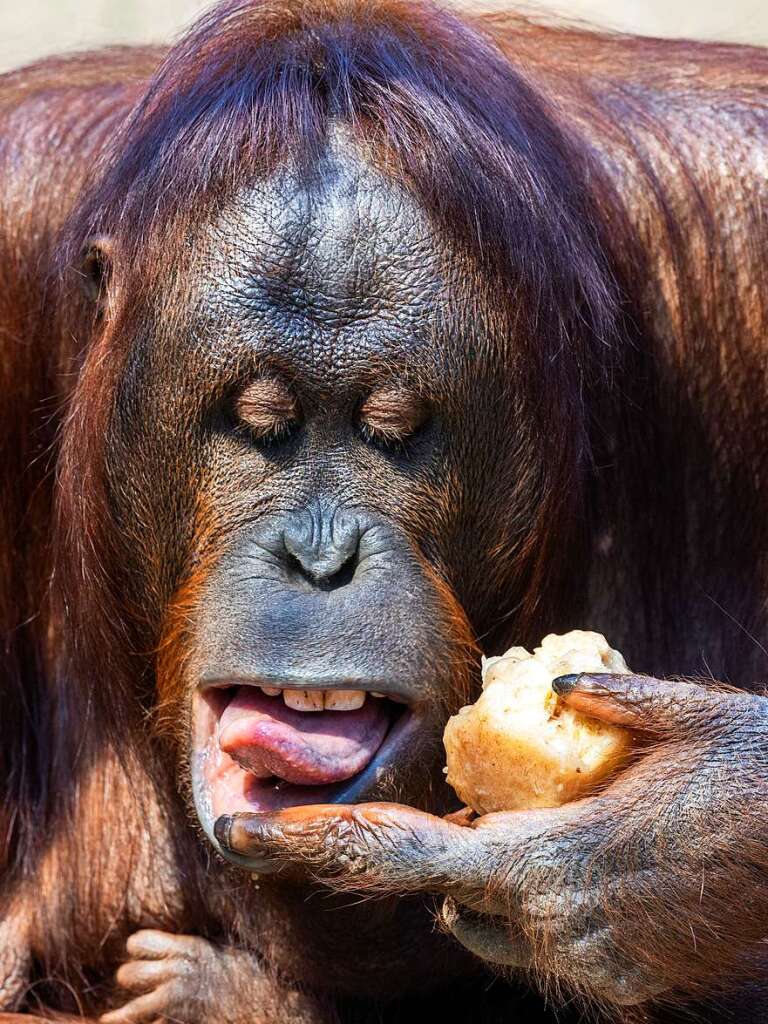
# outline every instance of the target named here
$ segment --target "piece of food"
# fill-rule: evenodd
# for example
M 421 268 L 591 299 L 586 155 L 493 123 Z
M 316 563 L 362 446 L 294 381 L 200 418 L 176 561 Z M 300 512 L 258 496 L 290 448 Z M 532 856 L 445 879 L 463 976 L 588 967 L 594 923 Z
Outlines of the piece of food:
M 513 647 L 502 656 L 483 659 L 483 692 L 475 704 L 464 707 L 449 720 L 443 737 L 447 755 L 446 779 L 463 801 L 479 813 L 558 806 L 584 795 L 623 761 L 633 745 L 629 731 L 602 722 L 569 708 L 552 690 L 551 681 L 560 675 L 584 672 L 628 673 L 628 668 L 621 654 L 611 648 L 601 634 L 576 630 L 561 636 L 550 634 L 532 654 L 521 647 Z

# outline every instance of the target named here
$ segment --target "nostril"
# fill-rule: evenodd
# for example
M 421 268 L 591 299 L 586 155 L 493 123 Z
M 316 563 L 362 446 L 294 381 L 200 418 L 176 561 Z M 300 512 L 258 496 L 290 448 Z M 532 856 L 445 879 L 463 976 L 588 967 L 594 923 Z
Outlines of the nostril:
M 358 554 L 356 550 L 353 555 L 346 560 L 341 567 L 331 574 L 315 580 L 316 586 L 322 590 L 330 590 L 339 589 L 351 583 L 354 578 L 359 561 Z
M 359 562 L 359 552 L 356 547 L 350 556 L 345 557 L 337 552 L 322 558 L 312 559 L 302 558 L 290 551 L 286 550 L 286 566 L 291 576 L 311 583 L 317 590 L 328 591 L 338 589 L 351 583 L 354 578 Z

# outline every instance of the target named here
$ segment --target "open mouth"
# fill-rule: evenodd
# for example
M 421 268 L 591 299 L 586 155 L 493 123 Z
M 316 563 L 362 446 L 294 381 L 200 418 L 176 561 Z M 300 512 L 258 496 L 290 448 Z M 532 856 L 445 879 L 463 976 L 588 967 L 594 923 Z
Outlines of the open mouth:
M 194 710 L 193 781 L 198 812 L 207 832 L 220 814 L 271 811 L 297 805 L 356 800 L 373 787 L 396 758 L 399 750 L 416 725 L 416 716 L 401 698 L 385 693 L 336 687 L 321 690 L 271 686 L 227 681 L 206 686 L 195 695 Z

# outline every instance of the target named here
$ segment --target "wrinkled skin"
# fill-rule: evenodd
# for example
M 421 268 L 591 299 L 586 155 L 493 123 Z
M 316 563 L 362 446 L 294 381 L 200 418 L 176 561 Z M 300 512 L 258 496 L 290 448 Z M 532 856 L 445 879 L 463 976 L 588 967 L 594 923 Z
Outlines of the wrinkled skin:
M 207 466 L 203 488 L 215 523 L 227 522 L 223 552 L 220 533 L 198 523 L 197 561 L 215 563 L 195 596 L 196 616 L 181 679 L 175 671 L 158 671 L 159 699 L 188 730 L 180 743 L 190 744 L 194 811 L 215 847 L 216 804 L 196 740 L 208 688 L 228 679 L 311 688 L 382 689 L 404 703 L 411 721 L 401 740 L 384 742 L 371 769 L 337 785 L 334 799 L 393 799 L 406 790 L 412 802 L 438 811 L 456 804 L 447 787 L 436 788 L 444 755 L 439 741 L 446 707 L 457 708 L 466 682 L 456 669 L 476 654 L 443 607 L 435 575 L 451 576 L 466 559 L 462 616 L 482 617 L 488 598 L 480 580 L 494 569 L 458 544 L 457 515 L 491 548 L 501 542 L 499 522 L 485 519 L 470 496 L 504 471 L 492 456 L 476 464 L 471 454 L 489 425 L 466 429 L 467 411 L 476 400 L 505 404 L 506 380 L 478 361 L 468 387 L 461 339 L 471 330 L 481 339 L 485 324 L 457 322 L 449 304 L 465 285 L 429 222 L 406 195 L 361 161 L 342 134 L 309 177 L 281 171 L 231 204 L 201 242 L 194 336 L 149 341 L 153 354 L 139 351 L 122 392 L 110 446 L 121 455 L 112 468 L 122 518 L 148 565 L 191 542 L 187 536 L 146 530 L 145 522 L 175 527 L 162 512 L 200 465 Z M 250 1009 L 235 1013 L 257 965 L 246 955 L 167 935 L 160 967 L 148 967 L 142 939 L 129 941 L 129 963 L 116 978 L 151 989 L 104 1021 L 152 1020 L 158 1012 L 185 1020 L 204 1020 L 218 1008 L 220 985 L 234 989 L 228 1019 L 250 1021 Z M 225 427 L 190 439 L 189 423 L 202 388 L 216 392 L 274 368 L 287 377 L 301 404 L 302 420 L 293 432 L 261 443 Z M 403 445 L 387 445 L 362 433 L 356 420 L 361 401 L 383 388 L 424 396 L 431 414 Z M 140 495 L 136 489 L 172 459 L 188 461 L 164 486 Z M 348 972 L 348 985 L 359 985 L 365 964 L 328 962 L 314 971 Z M 186 964 L 199 955 L 210 982 L 188 992 Z M 519 491 L 519 505 L 537 508 L 535 475 Z M 375 967 L 383 985 L 404 970 L 397 960 Z M 188 416 L 166 400 L 168 386 L 192 409 Z M 424 907 L 422 941 L 432 942 L 431 910 Z M 533 429 L 520 415 L 516 427 L 521 447 Z M 154 504 L 153 512 L 137 522 L 136 509 Z M 149 605 L 152 591 L 140 591 L 136 599 Z M 133 585 L 150 584 L 136 569 Z
M 710 886 L 727 915 L 742 893 L 743 871 L 733 873 L 733 844 L 763 848 L 767 705 L 763 697 L 639 677 L 602 679 L 581 677 L 566 699 L 590 714 L 640 730 L 655 745 L 602 794 L 552 812 L 489 815 L 463 826 L 398 804 L 364 802 L 387 799 L 387 786 L 356 781 L 349 793 L 360 804 L 346 804 L 343 788 L 332 807 L 300 807 L 271 814 L 220 818 L 215 828 L 198 780 L 195 809 L 220 851 L 251 871 L 280 873 L 299 886 L 320 879 L 336 890 L 445 896 L 442 923 L 462 946 L 496 968 L 533 970 L 548 988 L 574 991 L 608 1007 L 634 1006 L 682 990 L 689 993 L 704 981 L 718 942 L 706 895 Z M 293 493 L 317 502 L 319 547 L 301 554 L 306 568 L 331 561 L 320 579 L 332 579 L 343 559 L 334 559 L 339 531 L 322 515 L 340 505 L 335 493 L 360 494 L 350 468 L 363 452 L 338 463 L 321 446 L 342 444 L 352 400 L 344 397 L 378 330 L 357 330 L 357 314 L 371 302 L 371 292 L 355 290 L 363 267 L 397 266 L 377 301 L 386 324 L 388 288 L 398 297 L 398 334 L 413 338 L 426 294 L 440 294 L 428 246 L 412 228 L 398 227 L 401 205 L 374 177 L 330 160 L 308 200 L 290 177 L 250 197 L 222 231 L 229 240 L 235 221 L 242 232 L 235 251 L 246 254 L 242 272 L 229 265 L 225 281 L 217 274 L 206 293 L 204 338 L 214 322 L 220 373 L 227 350 L 227 304 L 240 302 L 238 321 L 254 324 L 247 344 L 258 352 L 262 339 L 289 338 L 283 358 L 294 360 L 293 379 L 303 398 L 317 380 L 335 399 L 307 417 L 304 446 L 282 472 L 291 473 Z M 319 600 L 312 586 L 285 575 L 282 552 L 284 520 L 272 514 L 243 529 L 209 578 L 202 599 L 197 652 L 188 671 L 192 679 L 255 678 L 277 683 L 294 678 L 331 685 L 341 657 L 351 659 L 340 675 L 373 690 L 388 671 L 387 689 L 424 708 L 440 677 L 418 666 L 423 633 L 408 647 L 410 631 L 423 629 L 423 621 L 408 619 L 387 629 L 375 649 L 365 639 L 381 620 L 379 587 L 368 597 L 359 583 L 323 591 L 324 619 L 305 630 L 296 667 L 286 667 L 292 649 L 280 646 L 285 618 L 272 612 L 284 595 L 301 625 L 314 622 L 300 602 Z M 102 1019 L 113 1024 L 151 1020 L 158 1014 L 205 1022 L 224 993 L 248 984 L 255 963 L 244 953 L 169 934 L 149 951 L 140 934 L 128 943 L 129 962 L 117 973 L 118 984 L 140 995 Z M 401 239 L 391 261 L 376 251 L 374 230 L 321 234 L 312 256 L 281 258 L 303 279 L 299 287 L 291 280 L 290 306 L 270 281 L 270 304 L 241 282 L 252 262 L 265 263 L 256 238 L 315 235 L 305 213 L 295 220 L 296 204 L 323 223 L 348 223 L 341 209 L 352 194 L 355 208 L 375 209 L 386 248 Z M 358 523 L 373 515 L 375 558 L 398 559 L 398 541 L 384 521 L 397 521 L 397 506 L 414 510 L 419 475 L 448 460 L 448 413 L 413 455 L 415 471 L 397 503 L 378 496 L 374 512 L 354 512 Z M 307 341 L 291 319 L 319 303 L 309 296 L 321 281 L 324 307 L 316 340 Z M 443 754 L 431 742 L 440 726 L 424 711 L 409 758 L 431 750 L 437 771 Z M 387 341 L 387 362 L 419 360 L 419 348 L 400 352 Z M 121 468 L 127 484 L 148 475 L 127 458 Z M 683 968 L 670 955 L 694 936 Z M 241 326 L 228 358 L 243 361 Z M 151 382 L 138 376 L 132 385 L 151 400 Z M 336 600 L 354 601 L 354 617 L 342 603 L 338 621 L 332 618 Z M 188 964 L 197 961 L 207 985 L 191 978 Z M 450 360 L 445 356 L 440 387 L 450 387 Z M 266 509 L 274 474 L 258 499 Z M 320 342 L 332 327 L 338 349 Z M 409 763 L 400 755 L 397 778 L 405 778 Z M 458 555 L 445 546 L 439 555 L 451 564 Z M 649 920 L 642 930 L 627 929 L 626 921 Z M 274 470 L 283 467 L 279 443 L 274 450 Z M 382 562 L 379 583 L 397 562 Z M 385 638 L 398 636 L 398 649 L 389 652 Z M 146 446 L 137 445 L 131 459 L 145 458 Z M 369 459 L 368 472 L 382 472 L 381 464 Z M 228 493 L 224 477 L 211 493 Z M 261 615 L 253 615 L 262 600 L 270 603 Z M 414 806 L 426 801 L 413 789 Z M 344 263 L 341 248 L 354 256 Z
M 331 1019 L 317 1001 L 292 990 L 269 975 L 255 957 L 243 951 L 215 945 L 196 936 L 175 935 L 143 929 L 130 937 L 126 949 L 127 959 L 117 973 L 116 984 L 128 999 L 120 1008 L 102 1015 L 102 1024 L 137 1024 L 142 1021 L 170 1020 L 191 1022 L 221 1020 L 235 1024 L 266 1020 L 279 1020 L 297 1024 Z M 31 1015 L 0 1012 L 0 1024 L 21 1024 L 50 1019 Z M 56 1017 L 56 1020 L 75 1022 L 83 1017 Z

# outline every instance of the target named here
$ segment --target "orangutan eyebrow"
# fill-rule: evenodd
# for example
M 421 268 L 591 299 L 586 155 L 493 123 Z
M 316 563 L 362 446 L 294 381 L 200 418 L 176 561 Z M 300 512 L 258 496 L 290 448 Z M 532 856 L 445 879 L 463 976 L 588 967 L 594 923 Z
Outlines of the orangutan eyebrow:
M 236 399 L 235 408 L 238 419 L 252 431 L 254 435 L 260 438 L 276 437 L 287 431 L 301 420 L 301 411 L 298 400 L 284 382 L 274 377 L 264 377 L 250 383 Z
M 426 420 L 429 414 L 428 405 L 420 395 L 406 387 L 392 384 L 386 385 L 370 394 L 359 410 L 359 421 L 365 431 L 384 441 L 402 441 L 413 435 Z

